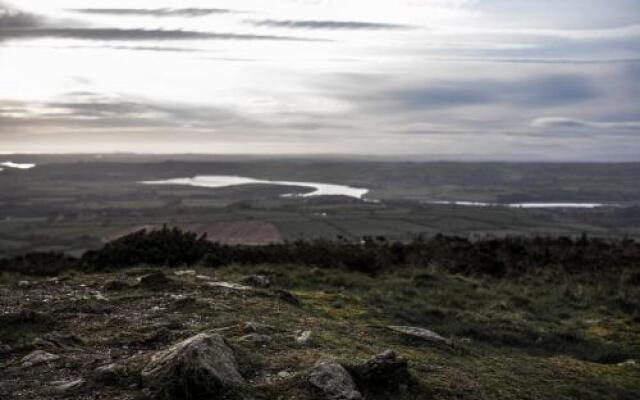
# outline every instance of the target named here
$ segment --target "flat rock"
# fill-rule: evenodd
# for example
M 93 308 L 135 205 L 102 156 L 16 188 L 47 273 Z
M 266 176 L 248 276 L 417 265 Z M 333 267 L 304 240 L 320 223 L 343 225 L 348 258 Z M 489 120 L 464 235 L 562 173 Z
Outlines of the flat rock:
M 165 350 L 155 353 L 142 371 L 141 375 L 146 384 L 156 392 L 157 396 L 162 399 L 187 399 L 224 398 L 246 386 L 245 381 L 238 371 L 238 365 L 232 350 L 220 335 L 202 333 L 178 343 Z
M 430 330 L 423 328 L 418 327 L 400 326 L 388 326 L 387 328 L 393 331 L 424 340 L 429 342 L 442 343 L 451 346 L 453 342 L 449 339 L 447 339 L 436 333 Z
M 40 364 L 55 361 L 61 358 L 57 355 L 49 353 L 42 350 L 35 350 L 22 358 L 21 362 L 23 367 L 27 368 L 35 366 Z
M 355 384 L 349 372 L 341 365 L 334 361 L 323 361 L 316 364 L 310 372 L 308 381 L 311 386 L 322 399 L 331 400 L 358 400 L 363 399 L 362 395 L 357 389 Z
M 179 276 L 194 276 L 196 275 L 196 271 L 194 270 L 180 270 L 174 272 L 174 275 Z
M 84 379 L 75 379 L 77 380 L 60 381 L 51 383 L 54 385 L 57 392 L 66 393 L 79 389 L 86 383 Z
M 231 282 L 227 282 L 219 281 L 217 282 L 208 282 L 207 285 L 211 287 L 216 287 L 234 290 L 244 291 L 251 290 L 253 289 L 251 287 Z

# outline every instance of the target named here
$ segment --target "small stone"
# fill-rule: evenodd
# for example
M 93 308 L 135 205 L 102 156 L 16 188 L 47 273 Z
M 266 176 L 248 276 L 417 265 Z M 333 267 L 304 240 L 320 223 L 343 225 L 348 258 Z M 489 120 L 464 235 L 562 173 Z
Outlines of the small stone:
M 85 380 L 81 379 L 77 379 L 77 380 L 53 382 L 56 391 L 64 393 L 70 392 L 78 389 L 84 385 L 85 384 Z
M 26 368 L 32 367 L 40 364 L 55 361 L 61 358 L 57 355 L 49 353 L 42 350 L 35 350 L 22 358 L 22 366 Z
M 348 371 L 341 365 L 334 361 L 324 361 L 316 364 L 310 372 L 308 380 L 311 387 L 315 389 L 322 398 L 328 400 L 359 400 L 363 399 L 362 394 L 358 391 L 352 378 Z
M 299 331 L 298 334 L 295 339 L 296 343 L 300 345 L 304 345 L 308 344 L 311 340 L 312 336 L 312 331 L 306 330 L 308 331 Z
M 109 299 L 102 294 L 103 293 L 97 292 L 94 294 L 94 298 L 97 300 L 102 301 L 109 301 Z
M 243 327 L 243 331 L 247 333 L 254 333 L 258 332 L 258 325 L 257 323 L 252 321 L 249 321 L 245 323 Z
M 212 280 L 212 278 L 206 275 L 197 275 L 196 278 L 197 280 L 208 281 Z
M 247 342 L 251 342 L 257 344 L 266 344 L 270 342 L 271 338 L 270 336 L 256 333 L 252 333 L 246 335 L 239 338 L 240 341 Z
M 229 289 L 233 290 L 244 291 L 250 290 L 253 288 L 235 283 L 229 282 L 223 282 L 219 281 L 221 282 L 207 282 L 208 286 Z
M 292 374 L 288 371 L 284 370 L 277 373 L 277 377 L 281 379 L 285 379 L 291 376 Z
M 19 287 L 17 288 L 29 288 L 31 286 L 31 282 L 24 280 L 20 281 L 19 281 L 17 286 Z
M 271 284 L 271 280 L 268 276 L 262 275 L 250 275 L 243 280 L 244 283 L 255 287 L 262 288 L 268 288 Z
M 174 275 L 179 276 L 192 276 L 196 275 L 196 271 L 194 270 L 180 270 L 174 272 Z
M 640 366 L 640 365 L 636 360 L 630 359 L 631 360 L 627 360 L 618 364 L 618 366 L 629 368 L 639 368 Z

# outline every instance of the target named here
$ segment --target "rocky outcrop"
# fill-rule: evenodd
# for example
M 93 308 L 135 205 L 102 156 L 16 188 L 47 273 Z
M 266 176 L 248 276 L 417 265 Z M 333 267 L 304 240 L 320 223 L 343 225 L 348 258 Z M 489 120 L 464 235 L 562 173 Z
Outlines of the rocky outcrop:
M 351 368 L 350 371 L 359 388 L 366 394 L 391 394 L 401 392 L 407 389 L 410 382 L 410 377 L 407 360 L 398 356 L 393 350 L 387 350 L 370 359 L 364 363 Z
M 234 393 L 242 391 L 246 383 L 238 371 L 238 366 L 233 352 L 220 335 L 202 333 L 176 344 L 165 350 L 156 353 L 142 370 L 141 375 L 146 385 L 151 388 L 157 398 L 174 400 L 226 398 Z
M 334 361 L 323 361 L 316 364 L 310 372 L 308 381 L 313 390 L 323 399 L 330 400 L 358 400 L 363 399 L 362 395 L 357 389 L 355 384 L 349 372 L 341 365 Z

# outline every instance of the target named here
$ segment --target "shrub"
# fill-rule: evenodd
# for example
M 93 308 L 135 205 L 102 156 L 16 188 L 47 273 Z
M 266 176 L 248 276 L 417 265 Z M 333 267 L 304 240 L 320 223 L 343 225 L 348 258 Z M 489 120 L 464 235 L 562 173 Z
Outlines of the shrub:
M 149 232 L 142 230 L 123 237 L 107 244 L 101 250 L 88 252 L 82 258 L 84 264 L 90 268 L 101 269 L 116 267 L 126 267 L 144 264 L 156 266 L 162 266 L 177 267 L 183 265 L 192 265 L 199 261 L 206 253 L 210 245 L 205 235 L 199 237 L 194 233 L 181 231 L 177 228 L 170 229 L 165 226 L 160 230 L 154 230 Z
M 67 256 L 61 253 L 48 252 L 46 253 L 31 253 L 13 258 L 0 260 L 0 271 L 13 272 L 29 275 L 44 276 L 54 276 L 66 270 L 76 267 L 78 260 L 75 258 Z

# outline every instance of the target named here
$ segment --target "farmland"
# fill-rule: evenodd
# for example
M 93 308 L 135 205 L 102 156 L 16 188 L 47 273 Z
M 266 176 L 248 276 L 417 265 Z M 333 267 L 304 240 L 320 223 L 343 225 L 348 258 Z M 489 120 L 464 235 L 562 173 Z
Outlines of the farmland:
M 4 170 L 0 177 L 0 255 L 11 255 L 31 251 L 57 250 L 77 254 L 101 246 L 104 242 L 137 229 L 174 225 L 208 235 L 211 240 L 227 243 L 263 244 L 271 241 L 341 237 L 357 240 L 363 236 L 383 236 L 391 240 L 409 240 L 415 236 L 442 233 L 473 237 L 515 235 L 577 235 L 584 232 L 594 236 L 640 236 L 640 188 L 635 184 L 640 178 L 640 164 L 535 164 L 365 161 L 332 159 L 264 159 L 233 157 L 193 156 L 28 156 L 12 157 L 15 162 L 33 162 L 38 166 L 30 170 Z M 339 196 L 324 196 L 312 198 L 282 198 L 283 194 L 304 188 L 255 184 L 213 189 L 184 186 L 163 186 L 141 185 L 139 181 L 190 177 L 197 175 L 236 175 L 268 180 L 321 182 L 369 188 L 368 197 L 379 201 L 375 203 Z M 430 204 L 430 202 L 452 200 L 491 202 L 601 202 L 618 206 L 593 209 L 510 209 L 503 207 L 476 207 Z

